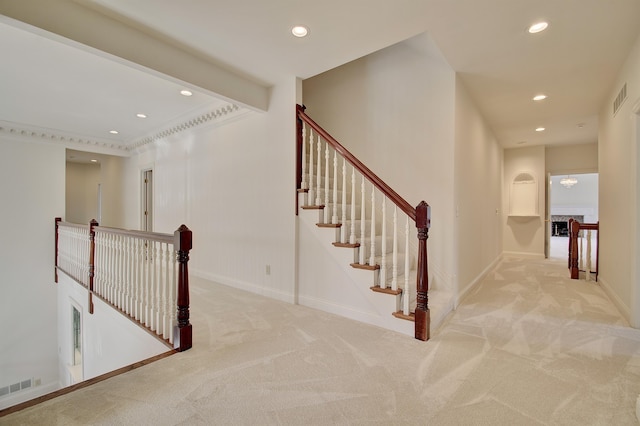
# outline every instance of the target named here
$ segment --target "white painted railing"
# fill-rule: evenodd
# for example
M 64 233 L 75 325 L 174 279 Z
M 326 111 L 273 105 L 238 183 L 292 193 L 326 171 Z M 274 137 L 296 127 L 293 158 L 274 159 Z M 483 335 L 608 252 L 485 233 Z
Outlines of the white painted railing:
M 424 304 L 420 308 L 428 318 L 426 264 L 426 243 L 423 255 L 418 255 L 419 244 L 410 229 L 416 226 L 416 209 L 410 205 L 304 113 L 302 107 L 298 107 L 299 145 L 299 170 L 297 186 L 305 195 L 302 207 L 306 209 L 318 209 L 318 226 L 336 227 L 335 245 L 341 247 L 353 247 L 355 251 L 353 267 L 375 271 L 374 290 L 401 295 L 397 316 L 411 319 L 416 309 L 416 301 L 421 298 Z M 422 279 L 423 298 L 418 297 L 418 259 L 424 255 L 425 275 Z M 421 203 L 424 229 L 423 236 L 426 241 L 429 220 L 428 205 Z
M 135 321 L 144 326 L 177 349 L 185 350 L 191 347 L 191 326 L 189 319 L 188 268 L 187 270 L 188 254 L 191 247 L 191 231 L 183 225 L 173 235 L 100 227 L 94 220 L 88 225 L 70 224 L 56 218 L 56 283 L 59 269 L 87 288 L 89 292 L 89 313 L 93 313 L 92 295 L 97 296 Z

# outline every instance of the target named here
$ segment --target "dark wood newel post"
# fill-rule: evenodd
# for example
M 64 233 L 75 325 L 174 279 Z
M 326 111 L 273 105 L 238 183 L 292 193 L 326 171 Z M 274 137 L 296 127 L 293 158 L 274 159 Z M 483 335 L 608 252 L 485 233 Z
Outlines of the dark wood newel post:
M 430 227 L 430 206 L 423 200 L 416 208 L 416 227 L 418 230 L 418 241 L 419 239 L 418 254 L 417 285 L 417 303 L 415 313 L 415 338 L 424 341 L 430 340 L 430 312 L 428 306 L 428 264 L 427 247 L 428 231 Z
M 188 268 L 189 252 L 192 247 L 192 231 L 187 228 L 183 223 L 174 234 L 174 245 L 177 250 L 178 271 L 177 306 L 177 328 L 174 340 L 174 348 L 179 351 L 183 351 L 192 347 L 192 326 L 189 321 L 189 281 Z
M 302 137 L 303 123 L 300 117 L 299 112 L 304 112 L 306 108 L 304 105 L 296 105 L 296 203 L 296 215 L 298 215 L 299 202 L 299 198 L 297 190 L 301 189 L 302 175 L 302 153 L 303 135 Z
M 578 248 L 578 236 L 580 229 L 580 223 L 576 221 L 572 221 L 570 231 L 570 257 L 569 261 L 570 263 L 571 279 L 579 279 L 579 271 Z
M 88 302 L 88 310 L 90 314 L 93 314 L 94 308 L 92 297 L 94 289 L 95 263 L 95 228 L 100 224 L 93 218 L 89 223 L 89 238 L 90 242 L 89 263 Z
M 62 219 L 60 217 L 56 217 L 55 220 L 55 242 L 54 263 L 54 282 L 58 284 L 58 252 L 59 230 L 59 223 Z

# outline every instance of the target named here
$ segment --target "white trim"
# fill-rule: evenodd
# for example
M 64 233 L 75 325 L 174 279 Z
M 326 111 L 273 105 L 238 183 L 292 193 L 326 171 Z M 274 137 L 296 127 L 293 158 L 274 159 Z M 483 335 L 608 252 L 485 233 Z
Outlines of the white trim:
M 539 253 L 519 252 L 503 251 L 502 256 L 505 257 L 520 257 L 538 259 L 545 259 L 545 257 L 544 253 Z
M 475 287 L 481 283 L 491 271 L 493 271 L 502 260 L 503 258 L 503 254 L 499 254 L 484 270 L 477 275 L 475 279 L 470 282 L 462 291 L 459 291 L 454 300 L 454 310 L 458 307 Z
M 626 306 L 622 300 L 618 296 L 610 285 L 599 274 L 598 279 L 598 283 L 603 289 L 605 293 L 609 298 L 618 310 L 623 317 L 629 322 L 631 318 L 631 312 L 628 306 Z
M 294 295 L 290 293 L 285 292 L 265 287 L 260 285 L 223 276 L 198 270 L 190 269 L 191 274 L 200 278 L 208 280 L 230 287 L 242 290 L 288 303 L 294 304 Z

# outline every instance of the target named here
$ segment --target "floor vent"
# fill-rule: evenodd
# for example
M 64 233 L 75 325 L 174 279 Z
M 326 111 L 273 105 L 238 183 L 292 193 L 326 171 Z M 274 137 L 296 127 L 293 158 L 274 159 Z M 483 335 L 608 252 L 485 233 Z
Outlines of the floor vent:
M 620 107 L 624 102 L 627 96 L 627 84 L 625 83 L 618 94 L 613 104 L 613 114 L 615 115 L 619 109 Z

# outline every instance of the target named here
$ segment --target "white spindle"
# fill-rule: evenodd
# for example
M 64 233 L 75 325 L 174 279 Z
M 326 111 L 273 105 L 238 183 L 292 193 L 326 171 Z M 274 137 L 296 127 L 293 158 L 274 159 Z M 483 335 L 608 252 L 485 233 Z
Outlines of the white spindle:
M 382 200 L 382 218 L 381 241 L 381 265 L 379 275 L 379 286 L 384 289 L 386 288 L 386 276 L 387 272 L 386 257 L 386 202 L 386 196 L 383 195 Z
M 302 129 L 302 151 L 301 155 L 302 157 L 302 161 L 301 168 L 302 166 L 301 175 L 301 189 L 308 189 L 306 178 L 307 163 L 306 148 L 306 123 L 303 122 Z
M 318 134 L 317 151 L 317 159 L 316 182 L 316 196 L 315 205 L 319 206 L 322 204 L 321 195 L 321 182 L 322 176 L 321 169 L 322 171 L 321 164 L 321 159 L 322 143 L 319 135 Z
M 324 207 L 323 223 L 330 223 L 329 214 L 330 214 L 329 209 L 330 184 L 330 175 L 329 173 L 330 169 L 329 158 L 330 160 L 329 148 L 329 144 L 325 142 L 325 165 L 324 184 L 325 182 L 324 189 L 324 203 L 325 209 Z
M 350 244 L 356 244 L 355 224 L 356 216 L 356 208 L 355 199 L 356 193 L 355 188 L 356 182 L 355 171 L 355 167 L 352 167 L 351 182 L 351 225 L 349 241 Z
M 410 285 L 410 279 L 409 246 L 409 218 L 407 215 L 405 226 L 405 250 L 404 279 L 403 302 L 403 311 L 404 315 L 409 315 L 409 301 L 411 292 Z
M 591 281 L 591 236 L 592 238 L 591 230 L 587 230 L 587 234 L 586 239 L 587 237 L 586 250 L 586 260 L 585 277 L 586 281 Z
M 579 231 L 578 238 L 579 236 L 579 270 L 583 270 L 584 268 L 584 264 L 583 259 L 584 255 L 583 250 L 583 243 L 584 235 L 583 231 Z
M 309 189 L 307 195 L 307 205 L 313 205 L 315 198 L 315 194 L 313 182 L 314 170 L 314 140 L 313 131 L 314 130 L 310 129 L 309 148 L 310 155 L 309 166 Z
M 359 264 L 364 265 L 366 257 L 366 240 L 365 242 L 366 234 L 366 219 L 365 196 L 366 198 L 365 189 L 365 178 L 363 174 L 361 181 L 361 213 L 360 236 L 359 259 Z
M 338 219 L 338 185 L 337 164 L 338 160 L 337 157 L 337 153 L 334 149 L 333 166 L 333 213 L 331 221 L 332 224 L 336 224 L 339 222 Z
M 346 223 L 347 217 L 346 192 L 346 159 L 343 158 L 342 171 L 342 205 L 341 234 L 340 243 L 346 243 L 347 239 L 346 235 L 347 235 Z
M 398 234 L 397 211 L 397 206 L 394 205 L 393 222 L 393 241 L 392 264 L 392 290 L 396 291 L 398 288 L 397 278 L 398 274 Z
M 375 264 L 375 251 L 376 243 L 375 245 L 376 230 L 376 226 L 375 219 L 376 215 L 375 194 L 375 186 L 372 185 L 371 200 L 371 216 L 370 237 L 371 241 L 370 242 L 370 250 L 369 265 L 374 266 Z

